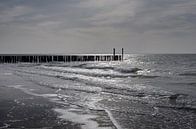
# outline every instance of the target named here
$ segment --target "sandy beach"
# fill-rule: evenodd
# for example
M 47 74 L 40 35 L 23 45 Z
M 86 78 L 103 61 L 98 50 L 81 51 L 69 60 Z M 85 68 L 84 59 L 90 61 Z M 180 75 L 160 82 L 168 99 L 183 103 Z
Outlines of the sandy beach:
M 116 125 L 114 125 L 110 118 L 105 110 L 100 109 L 100 110 L 89 109 L 79 103 L 76 103 L 75 100 L 71 100 L 71 98 L 68 102 L 65 98 L 74 96 L 74 94 L 83 94 L 77 91 L 71 92 L 68 90 L 62 90 L 58 88 L 53 88 L 47 87 L 47 85 L 34 82 L 31 78 L 25 78 L 24 76 L 18 75 L 16 71 L 12 69 L 12 66 L 16 66 L 7 64 L 10 66 L 1 65 L 0 82 L 1 82 L 0 91 L 0 128 L 20 128 L 24 128 L 26 129 L 31 128 L 62 129 L 81 129 L 79 128 L 88 129 L 116 129 Z
M 159 66 L 153 72 L 154 64 L 149 72 L 147 66 L 140 65 L 127 62 L 123 62 L 94 62 L 60 63 L 32 64 L 34 63 L 0 64 L 0 128 L 5 129 L 15 129 L 19 128 L 32 129 L 97 129 L 181 129 L 191 129 L 196 127 L 195 88 L 195 74 L 191 72 L 187 74 L 187 71 L 179 71 L 178 67 L 170 66 L 170 73 L 166 68 L 158 69 L 163 66 Z M 158 63 L 160 58 L 166 58 L 158 55 Z M 157 70 L 163 70 L 158 73 Z M 174 56 L 174 59 L 179 59 Z
M 36 129 L 40 128 L 45 129 L 80 129 L 80 127 L 78 124 L 60 119 L 56 116 L 60 115 L 53 111 L 53 108 L 58 106 L 54 104 L 56 103 L 49 102 L 48 100 L 41 97 L 37 97 L 35 96 L 29 95 L 17 89 L 3 86 L 0 86 L 0 128 L 2 129 L 6 128 L 19 129 L 25 128 L 23 129 L 31 128 Z
M 196 0 L 0 0 L 0 129 L 196 129 Z
M 31 95 L 26 93 L 20 89 L 16 87 L 26 82 L 22 81 L 18 78 L 10 73 L 3 73 L 3 71 L 1 71 L 0 78 L 0 83 L 1 81 L 0 88 L 0 129 L 6 129 L 4 128 L 15 129 L 29 129 L 27 128 L 36 129 L 80 129 L 80 125 L 79 124 L 68 121 L 58 118 L 59 114 L 53 110 L 53 109 L 61 106 L 56 103 L 52 102 L 48 99 L 37 95 Z M 31 86 L 35 87 L 35 84 Z M 15 80 L 13 84 L 13 81 L 10 80 Z M 50 91 L 46 91 L 44 92 L 48 92 Z

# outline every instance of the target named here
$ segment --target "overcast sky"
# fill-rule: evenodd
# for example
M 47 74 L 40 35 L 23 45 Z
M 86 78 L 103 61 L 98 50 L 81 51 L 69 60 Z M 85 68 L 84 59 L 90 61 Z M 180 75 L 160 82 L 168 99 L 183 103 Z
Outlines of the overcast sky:
M 110 53 L 115 46 L 118 52 L 123 46 L 127 53 L 196 53 L 196 0 L 0 0 L 0 53 Z

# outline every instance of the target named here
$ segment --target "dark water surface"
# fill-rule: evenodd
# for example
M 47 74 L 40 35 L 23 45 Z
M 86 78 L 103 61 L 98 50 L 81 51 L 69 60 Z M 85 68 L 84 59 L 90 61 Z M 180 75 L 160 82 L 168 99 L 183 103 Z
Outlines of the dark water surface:
M 53 109 L 60 114 L 60 118 L 76 123 L 80 123 L 82 128 L 87 129 L 140 129 L 192 129 L 196 128 L 196 55 L 192 54 L 168 54 L 160 55 L 126 55 L 124 62 L 84 62 L 37 64 L 1 64 L 1 68 L 4 74 L 12 74 L 32 83 L 39 86 L 39 89 L 32 86 L 14 86 L 29 94 L 45 97 L 56 103 L 64 105 L 64 108 L 57 108 Z M 49 94 L 46 89 L 50 89 Z

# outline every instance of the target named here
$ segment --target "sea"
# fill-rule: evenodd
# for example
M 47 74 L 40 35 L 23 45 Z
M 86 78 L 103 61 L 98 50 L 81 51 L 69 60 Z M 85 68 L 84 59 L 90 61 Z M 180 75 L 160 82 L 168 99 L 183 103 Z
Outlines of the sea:
M 126 54 L 123 61 L 116 61 L 74 62 L 58 62 L 34 64 L 32 63 L 5 64 L 1 64 L 1 67 L 8 70 L 7 74 L 11 73 L 27 81 L 34 83 L 35 85 L 39 85 L 38 89 L 32 86 L 22 85 L 18 85 L 12 86 L 32 95 L 44 97 L 55 103 L 61 104 L 63 106 L 54 108 L 54 112 L 58 112 L 60 120 L 62 119 L 81 124 L 81 128 L 86 129 L 196 129 L 196 54 Z

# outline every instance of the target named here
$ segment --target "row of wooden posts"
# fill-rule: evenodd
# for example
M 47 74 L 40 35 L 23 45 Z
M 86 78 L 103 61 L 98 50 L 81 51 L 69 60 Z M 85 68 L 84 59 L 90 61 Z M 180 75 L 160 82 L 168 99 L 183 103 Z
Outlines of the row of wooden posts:
M 39 63 L 56 62 L 68 62 L 85 61 L 122 61 L 123 59 L 124 52 L 122 48 L 122 54 L 117 54 L 116 56 L 115 49 L 114 47 L 113 51 L 113 55 L 110 54 L 106 55 L 27 55 L 17 54 L 19 55 L 12 54 L 14 55 L 10 54 L 4 55 L 6 54 L 0 55 L 0 63 L 17 63 L 21 62 L 32 63 Z

